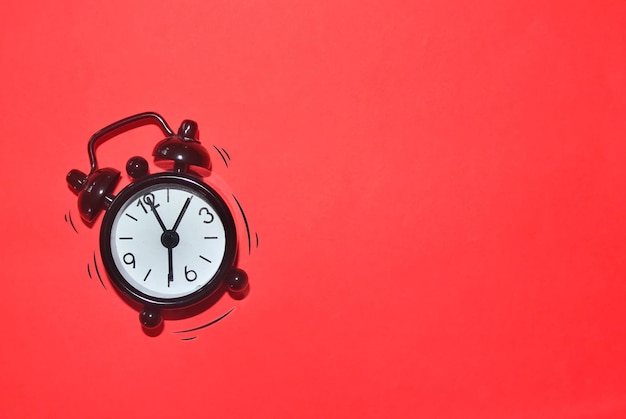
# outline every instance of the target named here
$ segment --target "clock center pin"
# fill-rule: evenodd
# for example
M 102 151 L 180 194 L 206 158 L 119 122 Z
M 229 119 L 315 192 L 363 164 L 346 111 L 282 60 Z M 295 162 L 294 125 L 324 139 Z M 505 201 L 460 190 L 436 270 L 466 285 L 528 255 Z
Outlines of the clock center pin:
M 174 231 L 168 230 L 164 232 L 163 232 L 161 236 L 161 242 L 165 248 L 172 248 L 176 247 L 179 243 L 180 239 L 178 233 Z

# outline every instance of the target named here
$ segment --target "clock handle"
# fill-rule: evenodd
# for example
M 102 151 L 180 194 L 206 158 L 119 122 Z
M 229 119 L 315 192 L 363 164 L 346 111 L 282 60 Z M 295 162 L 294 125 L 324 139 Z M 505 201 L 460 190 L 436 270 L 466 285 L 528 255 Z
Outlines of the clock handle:
M 163 118 L 158 114 L 153 112 L 145 112 L 128 117 L 108 125 L 92 135 L 88 143 L 88 152 L 90 160 L 91 169 L 88 175 L 79 170 L 74 169 L 69 172 L 66 179 L 71 189 L 78 194 L 78 205 L 81 216 L 86 223 L 92 223 L 101 209 L 109 203 L 111 195 L 120 178 L 120 171 L 113 168 L 106 168 L 98 169 L 95 148 L 101 142 L 123 132 L 151 122 L 157 122 L 163 131 L 170 136 L 175 135 Z
M 97 169 L 97 161 L 95 153 L 96 146 L 101 142 L 125 131 L 133 129 L 151 122 L 156 122 L 169 137 L 174 136 L 175 134 L 161 115 L 154 112 L 144 112 L 120 120 L 105 127 L 93 134 L 88 143 L 88 150 L 91 166 L 91 170 L 90 174 L 95 172 Z

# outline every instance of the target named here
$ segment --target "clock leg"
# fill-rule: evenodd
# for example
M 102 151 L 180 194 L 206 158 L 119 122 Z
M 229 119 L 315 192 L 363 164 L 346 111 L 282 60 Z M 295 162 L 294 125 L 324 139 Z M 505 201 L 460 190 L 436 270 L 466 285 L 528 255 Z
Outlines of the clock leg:
M 145 307 L 143 311 L 141 311 L 140 316 L 140 321 L 143 326 L 147 329 L 156 329 L 161 325 L 162 321 L 162 317 L 158 309 L 153 308 L 149 307 Z
M 248 277 L 245 271 L 241 269 L 234 269 L 227 280 L 228 290 L 232 293 L 241 293 L 247 288 L 248 284 Z

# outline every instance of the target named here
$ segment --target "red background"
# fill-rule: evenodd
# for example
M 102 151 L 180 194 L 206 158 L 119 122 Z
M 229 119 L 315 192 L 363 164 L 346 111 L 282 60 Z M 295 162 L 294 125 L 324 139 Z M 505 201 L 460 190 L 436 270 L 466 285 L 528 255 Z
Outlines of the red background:
M 2 5 L 0 33 L 1 219 L 2 323 L 0 417 L 372 417 L 621 418 L 626 415 L 626 220 L 626 141 L 626 4 L 622 1 L 519 2 L 515 5 L 494 1 L 124 1 L 13 2 Z M 197 318 L 168 322 L 159 338 L 142 334 L 134 311 L 86 273 L 97 246 L 98 225 L 91 230 L 79 222 L 75 198 L 64 182 L 70 168 L 88 169 L 86 141 L 98 129 L 125 116 L 148 110 L 159 112 L 175 127 L 185 118 L 196 119 L 214 160 L 214 179 L 223 179 L 241 201 L 260 246 L 244 249 L 240 265 L 250 273 L 250 295 L 240 302 L 226 297 Z M 120 167 L 133 153 L 147 156 L 162 134 L 152 126 L 101 146 L 101 165 Z M 224 320 L 192 335 L 172 332 L 208 322 L 234 306 L 235 311 Z M 227 169 L 211 145 L 226 148 L 232 157 Z M 63 219 L 72 214 L 78 234 Z

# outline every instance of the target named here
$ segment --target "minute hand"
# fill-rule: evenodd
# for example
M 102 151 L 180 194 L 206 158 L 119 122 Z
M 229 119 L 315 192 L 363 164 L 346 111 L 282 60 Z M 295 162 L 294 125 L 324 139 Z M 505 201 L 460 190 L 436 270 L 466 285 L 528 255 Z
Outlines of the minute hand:
M 192 198 L 190 195 L 186 200 L 182 209 L 176 220 L 174 225 L 171 231 L 176 231 L 189 205 Z

